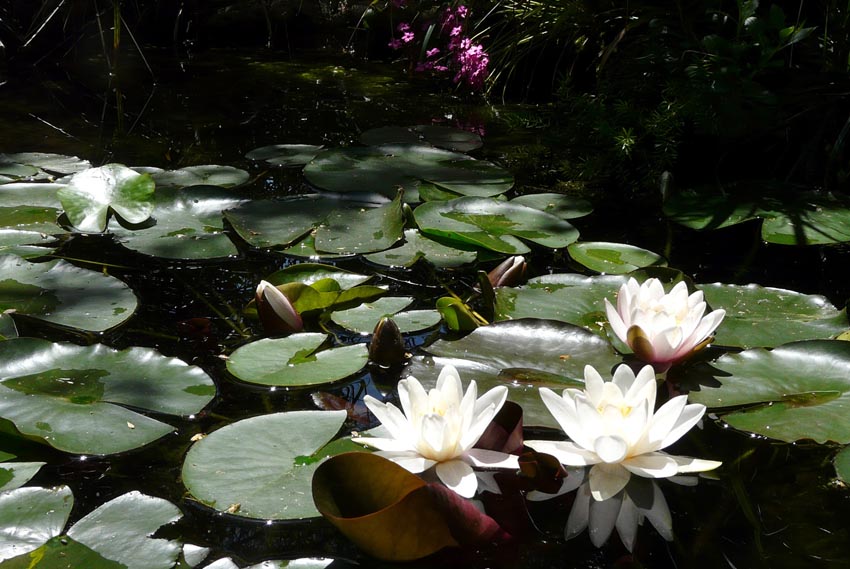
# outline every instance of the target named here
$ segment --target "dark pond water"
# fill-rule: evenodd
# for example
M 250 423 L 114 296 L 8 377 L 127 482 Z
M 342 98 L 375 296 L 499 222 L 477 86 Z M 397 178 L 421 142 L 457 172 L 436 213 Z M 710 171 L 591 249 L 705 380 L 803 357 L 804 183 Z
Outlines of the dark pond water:
M 174 60 L 169 53 L 146 53 L 154 65 L 155 79 L 128 53 L 110 87 L 104 65 L 97 58 L 64 72 L 35 71 L 26 78 L 17 76 L 0 87 L 0 152 L 42 151 L 77 155 L 98 164 L 110 162 L 171 168 L 197 164 L 225 164 L 247 169 L 258 179 L 250 188 L 255 198 L 300 193 L 307 188 L 298 170 L 265 169 L 243 157 L 250 149 L 274 143 L 350 145 L 364 129 L 386 125 L 441 124 L 478 131 L 486 145 L 474 154 L 508 167 L 517 176 L 517 191 L 568 190 L 592 199 L 597 210 L 577 223 L 583 239 L 625 242 L 666 254 L 671 265 L 693 276 L 696 282 L 756 283 L 825 295 L 839 307 L 846 301 L 846 247 L 800 248 L 762 245 L 755 224 L 700 235 L 665 221 L 659 213 L 660 197 L 635 191 L 625 179 L 605 186 L 572 184 L 557 177 L 557 162 L 580 157 L 582 140 L 564 140 L 549 108 L 490 104 L 409 82 L 396 68 L 318 55 L 290 61 L 252 52 L 211 51 L 192 59 Z M 178 476 L 191 436 L 248 416 L 274 411 L 315 408 L 309 390 L 277 391 L 247 388 L 228 377 L 220 357 L 259 331 L 238 316 L 260 278 L 294 261 L 288 257 L 244 249 L 243 258 L 222 263 L 161 262 L 114 247 L 106 237 L 67 238 L 56 255 L 92 267 L 102 264 L 132 287 L 141 302 L 137 315 L 126 325 L 97 339 L 113 347 L 149 346 L 204 368 L 218 383 L 219 395 L 208 411 L 179 425 L 178 432 L 140 451 L 107 458 L 73 457 L 6 437 L 0 446 L 24 459 L 48 462 L 31 485 L 69 484 L 76 498 L 73 520 L 132 488 L 170 500 L 182 508 L 185 518 L 161 533 L 213 548 L 213 557 L 230 556 L 244 562 L 308 556 L 337 557 L 377 567 L 325 521 L 267 524 L 216 513 L 187 499 Z M 420 566 L 519 567 L 850 567 L 850 493 L 837 481 L 830 461 L 835 450 L 826 445 L 778 443 L 727 430 L 707 419 L 703 428 L 675 447 L 678 454 L 712 457 L 725 463 L 717 476 L 690 487 L 660 482 L 672 512 L 675 541 L 667 542 L 647 523 L 643 524 L 633 556 L 615 539 L 598 550 L 584 534 L 568 542 L 562 539 L 570 504 L 568 498 L 530 505 L 531 524 L 525 536 L 513 545 L 427 560 Z M 429 308 L 443 292 L 433 273 L 419 267 L 406 271 L 381 271 L 378 282 L 418 299 L 418 307 Z M 564 254 L 545 252 L 531 256 L 532 274 L 578 270 Z M 352 400 L 377 391 L 368 374 L 328 390 Z M 23 322 L 20 334 L 81 342 L 77 337 Z M 193 335 L 183 323 L 193 318 L 210 318 L 210 332 Z M 442 332 L 408 338 L 409 348 L 431 341 Z M 471 268 L 455 275 L 459 287 L 474 282 Z M 357 260 L 340 262 L 345 269 L 375 271 Z

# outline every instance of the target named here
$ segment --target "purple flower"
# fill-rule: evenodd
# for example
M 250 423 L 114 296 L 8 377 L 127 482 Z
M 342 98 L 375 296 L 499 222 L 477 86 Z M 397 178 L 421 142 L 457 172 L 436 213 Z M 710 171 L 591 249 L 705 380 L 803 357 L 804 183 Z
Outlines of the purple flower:
M 409 31 L 410 28 L 409 23 L 403 22 L 402 22 L 398 24 L 397 29 L 398 31 L 403 33 Z
M 465 5 L 461 5 L 456 8 L 456 14 L 458 18 L 463 19 L 468 15 L 468 9 Z
M 413 41 L 415 36 L 414 37 L 414 33 L 410 32 L 405 32 L 402 36 L 401 41 L 405 43 L 409 43 Z
M 429 58 L 433 57 L 439 53 L 440 52 L 439 48 L 434 48 L 426 51 L 426 57 Z
M 402 44 L 401 40 L 397 39 L 398 38 L 393 38 L 388 44 L 389 47 L 395 50 L 397 50 L 401 48 L 403 44 Z

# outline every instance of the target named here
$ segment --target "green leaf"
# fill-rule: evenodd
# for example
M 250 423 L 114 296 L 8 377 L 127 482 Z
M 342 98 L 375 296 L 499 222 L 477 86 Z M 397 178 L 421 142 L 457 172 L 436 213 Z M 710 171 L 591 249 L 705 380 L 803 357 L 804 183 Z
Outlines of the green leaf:
M 625 274 L 641 268 L 652 266 L 666 266 L 666 260 L 661 256 L 648 250 L 625 244 L 602 242 L 580 242 L 569 245 L 568 250 L 573 259 L 587 268 L 600 273 L 613 274 Z
M 540 399 L 537 388 L 544 386 L 557 390 L 582 384 L 584 365 L 592 365 L 604 376 L 622 361 L 607 341 L 581 328 L 553 321 L 534 319 L 522 319 L 480 327 L 462 339 L 455 341 L 440 340 L 427 347 L 427 351 L 437 357 L 415 357 L 410 367 L 410 373 L 419 379 L 426 387 L 435 385 L 437 375 L 444 365 L 451 364 L 457 368 L 464 384 L 473 379 L 478 383 L 480 393 L 496 385 L 506 385 L 509 390 L 508 398 L 522 406 L 524 425 L 539 425 L 557 428 L 557 424 Z
M 26 487 L 0 493 L 0 528 L 5 528 L 0 531 L 0 562 L 34 551 L 52 538 L 60 535 L 71 512 L 73 504 L 73 496 L 71 491 L 66 485 L 57 488 L 49 489 L 34 487 Z
M 264 385 L 299 387 L 328 383 L 350 376 L 364 367 L 368 359 L 367 349 L 364 343 L 316 351 L 327 339 L 327 335 L 316 333 L 292 334 L 285 338 L 268 338 L 245 344 L 232 353 L 227 361 L 227 370 L 236 377 L 246 382 Z
M 59 189 L 66 186 L 62 184 L 35 183 L 11 183 L 0 186 L 0 227 L 10 229 L 38 232 L 48 234 L 68 233 L 56 223 L 61 205 L 57 194 Z
M 304 144 L 275 144 L 254 149 L 246 154 L 246 158 L 253 160 L 263 160 L 273 165 L 288 167 L 300 167 L 305 165 L 318 155 L 324 147 Z
M 475 251 L 467 251 L 444 245 L 425 236 L 415 229 L 404 230 L 404 242 L 401 246 L 364 256 L 367 260 L 377 264 L 392 267 L 410 267 L 421 259 L 441 268 L 455 267 L 474 262 L 477 254 Z
M 110 225 L 110 230 L 125 247 L 150 256 L 180 259 L 211 259 L 237 255 L 238 250 L 225 233 L 222 217 L 222 210 L 235 207 L 247 201 L 232 192 L 216 186 L 196 186 L 182 189 L 157 189 L 152 216 L 154 223 L 150 226 L 129 229 L 113 221 Z
M 136 297 L 128 286 L 118 279 L 99 272 L 79 268 L 62 260 L 56 260 L 45 263 L 31 263 L 13 255 L 0 255 L 0 311 L 11 309 L 49 323 L 98 332 L 105 331 L 122 323 L 132 316 L 137 306 Z
M 470 331 L 480 326 L 482 322 L 477 319 L 470 308 L 460 299 L 453 297 L 441 297 L 436 302 L 436 308 L 449 329 L 453 331 Z
M 833 461 L 837 476 L 841 480 L 846 484 L 850 483 L 850 447 L 846 446 L 837 453 Z
M 724 308 L 727 314 L 716 332 L 715 344 L 738 347 L 770 347 L 799 340 L 832 338 L 849 327 L 845 310 L 839 311 L 821 295 L 808 295 L 789 290 L 751 285 L 727 285 L 717 283 L 697 286 L 704 291 L 706 301 L 713 309 Z
M 174 522 L 183 516 L 178 508 L 166 500 L 149 496 L 133 491 L 118 497 L 104 504 L 78 521 L 67 533 L 69 537 L 95 551 L 105 558 L 119 563 L 128 569 L 170 569 L 176 562 L 182 546 L 176 541 L 150 537 L 162 526 Z
M 400 145 L 330 149 L 320 154 L 304 168 L 304 174 L 308 181 L 315 186 L 335 193 L 374 192 L 393 198 L 401 188 L 404 192 L 405 200 L 411 202 L 419 202 L 418 188 L 423 182 L 433 184 L 460 195 L 493 196 L 504 193 L 513 186 L 513 178 L 507 171 L 489 162 L 476 160 L 468 156 L 422 145 Z
M 0 341 L 16 337 L 19 335 L 14 321 L 10 313 L 0 313 Z
M 231 166 L 211 165 L 188 166 L 177 170 L 164 170 L 152 167 L 134 167 L 135 171 L 150 174 L 158 189 L 165 188 L 179 188 L 200 185 L 216 186 L 226 188 L 240 185 L 248 181 L 251 176 L 245 171 Z
M 45 170 L 51 172 L 65 175 L 72 174 L 91 168 L 91 163 L 87 160 L 81 159 L 75 156 L 71 156 L 51 153 L 33 152 L 23 152 L 25 153 L 7 154 L 0 154 L 0 164 L 5 161 L 16 162 L 20 164 L 24 164 Z
M 299 519 L 319 516 L 311 496 L 311 479 L 319 462 L 305 463 L 299 458 L 310 457 L 338 432 L 346 417 L 346 411 L 295 411 L 258 416 L 242 420 L 219 429 L 193 445 L 187 454 L 183 465 L 182 480 L 194 498 L 220 511 L 228 511 L 238 516 L 261 519 Z
M 0 492 L 18 488 L 29 481 L 38 472 L 42 466 L 46 464 L 45 462 L 6 462 L 0 465 Z
M 315 246 L 318 251 L 336 254 L 353 254 L 368 253 L 387 249 L 402 238 L 404 221 L 403 219 L 401 193 L 391 202 L 379 207 L 352 209 L 336 209 L 328 215 L 324 223 L 317 228 L 315 236 Z
M 392 317 L 401 332 L 406 333 L 421 330 L 438 324 L 440 320 L 440 313 L 434 310 L 418 310 L 403 312 L 401 311 L 415 300 L 411 297 L 384 297 L 351 309 L 333 312 L 330 317 L 334 322 L 347 329 L 364 334 L 371 334 L 378 322 L 385 316 Z
M 16 230 L 12 229 L 0 229 L 0 255 L 10 254 L 19 256 L 26 259 L 43 256 L 54 252 L 55 248 L 39 246 L 58 243 L 54 238 L 41 232 Z
M 36 550 L 9 560 L 2 565 L 3 569 L 127 569 L 124 565 L 107 559 L 95 551 L 66 536 L 52 538 Z
M 843 444 L 850 443 L 850 415 L 846 412 L 850 405 L 850 346 L 847 342 L 828 340 L 812 340 L 788 344 L 769 350 L 759 348 L 722 356 L 710 365 L 697 366 L 691 373 L 689 399 L 712 408 L 724 408 L 751 405 L 755 406 L 723 415 L 723 420 L 735 428 L 788 442 L 811 439 L 819 443 L 833 441 Z M 694 386 L 697 381 L 702 385 Z
M 215 387 L 211 379 L 199 368 L 187 365 L 179 359 L 166 357 L 149 348 L 138 347 L 117 351 L 101 345 L 79 346 L 31 338 L 19 338 L 0 342 L 0 417 L 12 422 L 18 431 L 32 439 L 46 442 L 55 448 L 73 453 L 106 455 L 141 447 L 174 430 L 171 426 L 133 411 L 123 406 L 175 415 L 188 415 L 199 411 L 215 396 Z
M 339 284 L 340 289 L 348 289 L 361 284 L 369 280 L 373 277 L 356 273 L 328 265 L 313 263 L 297 263 L 267 276 L 265 280 L 277 286 L 289 283 L 302 283 L 309 286 L 321 280 L 331 279 Z
M 441 148 L 458 152 L 469 152 L 483 146 L 483 142 L 480 136 L 474 133 L 446 126 L 434 125 L 416 125 L 407 127 L 391 126 L 374 128 L 361 133 L 360 142 L 365 145 L 373 146 L 407 144 L 429 144 Z
M 527 194 L 512 199 L 510 203 L 517 205 L 522 205 L 543 211 L 565 220 L 582 217 L 590 214 L 593 210 L 593 206 L 585 199 L 573 197 L 561 194 L 549 193 L 542 193 L 538 194 Z
M 88 169 L 73 175 L 66 186 L 58 190 L 58 197 L 71 224 L 79 230 L 85 232 L 101 232 L 106 229 L 108 212 L 110 208 L 128 223 L 135 224 L 141 223 L 149 218 L 153 210 L 154 183 L 148 175 L 138 173 L 120 164 L 108 164 L 102 167 Z
M 523 254 L 530 250 L 518 237 L 552 248 L 564 247 L 576 240 L 579 233 L 572 225 L 554 216 L 529 207 L 486 198 L 465 197 L 445 202 L 429 202 L 421 205 L 414 212 L 416 222 L 423 233 L 451 239 L 508 254 Z

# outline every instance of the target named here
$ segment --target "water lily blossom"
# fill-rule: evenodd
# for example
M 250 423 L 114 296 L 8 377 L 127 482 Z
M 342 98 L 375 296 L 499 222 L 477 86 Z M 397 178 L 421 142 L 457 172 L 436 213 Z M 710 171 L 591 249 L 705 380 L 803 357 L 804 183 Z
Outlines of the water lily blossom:
M 472 448 L 476 443 L 506 400 L 508 389 L 502 385 L 494 388 L 478 398 L 476 381 L 471 380 L 465 394 L 456 368 L 447 366 L 442 369 L 435 388 L 427 392 L 416 378 L 410 377 L 399 382 L 398 392 L 402 410 L 390 403 L 383 403 L 368 394 L 364 399 L 366 406 L 382 423 L 390 437 L 354 437 L 353 441 L 378 449 L 378 454 L 398 464 L 413 473 L 421 473 L 434 466 L 437 477 L 448 487 L 463 497 L 473 497 L 479 484 L 472 466 L 491 468 L 518 468 L 518 456 L 490 450 Z
M 279 289 L 269 282 L 262 280 L 256 289 L 255 298 L 258 314 L 264 329 L 269 334 L 300 332 L 303 328 L 303 322 L 301 317 L 290 301 Z
M 712 335 L 725 316 L 725 310 L 715 310 L 705 315 L 706 305 L 703 299 L 703 291 L 698 291 L 689 295 L 684 281 L 677 283 L 669 293 L 665 293 L 663 286 L 657 278 L 650 278 L 640 285 L 633 277 L 619 289 L 616 309 L 608 299 L 604 301 L 609 321 L 614 333 L 633 350 L 636 356 L 646 362 L 655 365 L 658 371 L 665 371 L 673 364 L 686 358 L 703 348 L 711 341 Z
M 633 474 L 647 478 L 665 478 L 680 474 L 710 470 L 719 466 L 721 462 L 669 455 L 660 451 L 679 439 L 701 419 L 706 409 L 702 404 L 687 404 L 687 395 L 673 397 L 655 412 L 656 387 L 655 374 L 652 366 L 644 366 L 637 375 L 626 365 L 621 365 L 614 371 L 613 380 L 606 382 L 592 366 L 585 366 L 585 390 L 566 389 L 561 397 L 548 388 L 540 388 L 541 398 L 556 420 L 572 441 L 525 441 L 526 445 L 539 452 L 550 454 L 566 466 L 592 466 L 589 476 L 591 494 L 595 500 L 607 500 L 624 488 Z

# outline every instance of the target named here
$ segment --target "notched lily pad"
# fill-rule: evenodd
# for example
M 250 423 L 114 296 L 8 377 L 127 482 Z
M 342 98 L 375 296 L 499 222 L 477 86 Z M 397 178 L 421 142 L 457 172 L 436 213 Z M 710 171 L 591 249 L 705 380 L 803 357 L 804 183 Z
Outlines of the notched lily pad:
M 246 158 L 253 160 L 263 160 L 270 164 L 287 167 L 298 167 L 306 165 L 322 151 L 324 147 L 304 144 L 275 144 L 254 149 L 246 154 Z
M 367 348 L 363 343 L 316 351 L 327 339 L 326 334 L 312 333 L 301 333 L 282 338 L 268 338 L 245 344 L 232 353 L 227 361 L 227 370 L 239 379 L 251 383 L 274 386 L 301 387 L 333 382 L 356 373 L 366 365 L 368 358 Z
M 135 224 L 141 223 L 149 218 L 153 210 L 154 183 L 147 174 L 141 174 L 120 164 L 108 164 L 102 167 L 87 169 L 70 177 L 66 186 L 59 189 L 57 194 L 67 217 L 73 226 L 82 232 L 101 232 L 106 229 L 108 212 L 112 210 L 128 223 Z
M 71 453 L 104 455 L 126 451 L 143 446 L 174 430 L 170 425 L 138 413 L 130 408 L 175 415 L 187 415 L 199 412 L 215 395 L 215 384 L 201 369 L 187 364 L 176 358 L 164 357 L 153 349 L 137 347 L 116 351 L 102 345 L 80 346 L 31 338 L 18 338 L 0 342 L 0 417 L 12 423 L 19 432 L 28 438 L 45 442 L 55 448 Z
M 562 194 L 550 193 L 541 193 L 539 194 L 526 194 L 512 199 L 510 203 L 534 208 L 567 220 L 582 217 L 590 214 L 593 210 L 592 204 L 587 200 Z
M 381 265 L 392 267 L 410 267 L 421 259 L 441 268 L 451 268 L 474 262 L 478 253 L 474 250 L 464 250 L 442 244 L 423 235 L 417 229 L 406 229 L 404 233 L 404 243 L 400 246 L 364 256 L 369 261 Z
M 225 188 L 229 188 L 243 184 L 250 179 L 250 175 L 245 171 L 231 166 L 213 165 L 199 165 L 186 167 L 174 170 L 165 170 L 153 167 L 134 167 L 133 170 L 149 174 L 156 184 L 157 188 L 180 188 L 197 185 L 219 186 Z
M 344 328 L 363 334 L 370 334 L 382 317 L 392 317 L 400 332 L 405 333 L 413 332 L 434 326 L 440 322 L 440 313 L 435 310 L 426 310 L 402 311 L 414 301 L 413 297 L 386 297 L 349 309 L 331 313 L 331 319 Z
M 625 274 L 641 268 L 653 266 L 666 266 L 667 262 L 662 256 L 645 249 L 625 244 L 604 242 L 579 242 L 569 245 L 568 250 L 573 259 L 587 268 L 600 273 L 613 274 Z
M 318 516 L 310 491 L 313 472 L 325 456 L 320 450 L 338 432 L 346 417 L 346 411 L 298 411 L 257 416 L 230 424 L 212 433 L 192 446 L 186 456 L 182 471 L 183 482 L 194 498 L 217 510 L 238 516 L 259 519 L 300 519 Z

